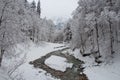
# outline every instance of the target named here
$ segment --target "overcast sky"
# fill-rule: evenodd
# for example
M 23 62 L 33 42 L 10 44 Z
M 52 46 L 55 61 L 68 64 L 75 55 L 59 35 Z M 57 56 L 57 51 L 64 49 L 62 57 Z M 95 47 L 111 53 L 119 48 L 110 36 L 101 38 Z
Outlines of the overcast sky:
M 42 15 L 41 13 L 42 17 L 46 17 L 51 19 L 64 18 L 66 19 L 67 18 L 71 17 L 71 14 L 73 10 L 75 10 L 78 5 L 78 3 L 77 5 L 78 0 L 40 0 L 41 2 Z M 31 2 L 32 1 L 34 0 L 27 0 Z M 36 2 L 39 0 L 35 0 Z

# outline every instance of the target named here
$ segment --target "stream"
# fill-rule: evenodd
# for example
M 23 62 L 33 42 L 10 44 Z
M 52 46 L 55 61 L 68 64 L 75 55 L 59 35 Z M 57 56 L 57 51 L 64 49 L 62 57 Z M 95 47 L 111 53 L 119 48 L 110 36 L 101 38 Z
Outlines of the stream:
M 48 72 L 46 73 L 50 73 L 53 77 L 63 80 L 88 80 L 87 76 L 83 73 L 84 67 L 83 69 L 82 64 L 84 64 L 84 62 L 75 58 L 74 56 L 70 55 L 67 53 L 61 53 L 64 51 L 70 48 L 65 48 L 63 49 L 51 52 L 44 56 L 40 58 L 30 62 L 30 64 L 34 66 L 35 68 L 39 68 L 44 70 Z M 59 71 L 51 68 L 44 63 L 46 59 L 50 57 L 51 56 L 53 55 L 63 57 L 67 59 L 68 63 L 73 63 L 73 64 L 72 68 L 67 68 L 65 72 Z

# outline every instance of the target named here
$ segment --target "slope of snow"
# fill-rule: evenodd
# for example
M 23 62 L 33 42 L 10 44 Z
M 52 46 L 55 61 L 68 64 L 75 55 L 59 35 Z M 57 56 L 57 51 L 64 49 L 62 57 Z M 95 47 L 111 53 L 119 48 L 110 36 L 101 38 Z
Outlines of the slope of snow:
M 50 74 L 46 74 L 47 72 L 41 69 L 35 68 L 31 65 L 30 65 L 27 63 L 26 63 L 20 67 L 19 70 L 22 74 L 24 79 L 27 80 L 60 80 L 58 79 L 53 78 Z M 18 72 L 18 71 L 17 70 L 17 72 Z
M 65 58 L 53 55 L 52 56 L 47 59 L 46 58 L 45 64 L 52 68 L 56 70 L 62 71 L 62 72 L 66 71 L 67 68 L 71 68 L 73 64 L 71 63 L 67 63 L 67 59 Z
M 94 62 L 94 58 L 92 56 L 84 57 L 80 54 L 80 50 L 78 49 L 76 49 L 73 53 L 73 51 L 69 49 L 69 50 L 65 52 L 67 52 L 71 55 L 72 55 L 77 59 L 84 61 L 86 63 L 82 66 L 86 67 L 91 66 L 97 64 Z
M 57 44 L 51 43 L 44 43 L 46 42 L 42 43 L 41 45 L 37 46 L 33 45 L 35 44 L 31 45 L 31 46 L 28 53 L 27 54 L 27 61 L 31 61 L 39 58 L 49 53 L 50 52 L 61 49 L 64 47 L 58 48 L 55 47 L 63 46 L 63 44 L 59 44 L 55 43 Z
M 24 79 L 27 80 L 60 80 L 58 79 L 53 78 L 50 74 L 49 74 L 45 71 L 41 69 L 37 69 L 33 67 L 33 66 L 29 64 L 29 62 L 37 59 L 42 57 L 43 56 L 44 56 L 49 53 L 56 50 L 62 49 L 64 47 L 58 48 L 55 47 L 65 46 L 62 44 L 60 44 L 48 43 L 45 42 L 39 45 L 37 45 L 37 46 L 32 43 L 31 43 L 29 48 L 27 49 L 24 51 L 27 53 L 26 62 L 21 66 L 20 66 L 18 70 L 15 71 L 17 72 L 13 74 L 22 73 Z M 26 50 L 29 51 L 27 52 L 26 51 Z
M 110 59 L 109 63 L 103 63 L 99 66 L 94 66 L 97 64 L 94 62 L 94 58 L 91 56 L 86 57 L 82 57 L 82 56 L 79 51 L 79 49 L 77 49 L 73 52 L 70 50 L 68 50 L 69 53 L 74 56 L 78 59 L 79 59 L 85 62 L 86 63 L 82 66 L 86 67 L 84 71 L 84 72 L 87 76 L 89 80 L 120 80 L 120 54 L 114 54 L 113 58 L 111 59 Z
M 89 67 L 85 69 L 85 73 L 86 73 L 89 79 L 90 80 L 120 80 L 120 55 L 118 54 L 116 54 L 111 62 L 113 63 L 109 64 L 102 64 L 101 66 L 95 67 Z
M 0 69 L 0 80 L 11 80 L 9 76 L 5 73 L 6 72 Z
M 45 42 L 43 43 L 38 46 L 37 46 L 32 43 L 30 44 L 30 48 L 29 46 L 27 50 L 27 48 L 23 48 L 21 46 L 18 48 L 21 48 L 18 52 L 21 52 L 22 50 L 23 49 L 24 53 L 27 53 L 26 62 L 18 68 L 14 74 L 13 73 L 13 77 L 15 73 L 16 74 L 21 73 L 23 78 L 26 80 L 59 80 L 61 79 L 56 79 L 54 78 L 49 74 L 45 71 L 44 70 L 35 68 L 31 65 L 29 65 L 29 62 L 39 58 L 43 56 L 44 56 L 50 52 L 64 48 L 59 46 L 63 46 L 65 45 L 61 44 L 45 43 Z M 114 55 L 112 61 L 111 59 L 109 64 L 104 64 L 106 63 L 101 64 L 101 66 L 94 66 L 96 65 L 94 61 L 94 58 L 92 56 L 86 57 L 81 57 L 83 56 L 79 53 L 79 49 L 72 52 L 71 50 L 65 51 L 62 52 L 65 53 L 69 53 L 74 56 L 78 59 L 79 59 L 85 62 L 85 63 L 86 64 L 82 65 L 86 67 L 84 71 L 84 72 L 88 77 L 89 80 L 120 80 L 120 54 L 116 54 Z M 57 69 L 55 70 L 65 71 L 66 67 L 70 67 L 73 65 L 71 64 L 67 64 L 66 62 L 67 60 L 65 58 L 56 56 L 52 56 L 48 58 L 45 62 L 45 64 L 46 64 L 52 68 Z M 0 80 L 11 80 L 4 71 L 0 69 Z

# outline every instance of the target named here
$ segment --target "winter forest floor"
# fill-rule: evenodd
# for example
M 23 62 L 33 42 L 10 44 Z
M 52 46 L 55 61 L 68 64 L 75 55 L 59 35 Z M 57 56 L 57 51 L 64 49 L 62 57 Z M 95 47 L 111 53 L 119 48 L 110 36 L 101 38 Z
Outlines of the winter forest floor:
M 58 44 L 48 43 L 44 43 L 44 45 L 40 45 L 40 47 L 31 47 L 29 52 L 26 54 L 28 54 L 27 57 L 27 62 L 20 67 L 19 66 L 18 72 L 23 72 L 23 76 L 25 79 L 26 80 L 40 80 L 38 79 L 43 80 L 88 80 L 86 76 L 83 72 L 82 64 L 84 63 L 83 61 L 79 60 L 74 57 L 70 55 L 66 52 L 65 51 L 69 49 L 69 47 L 65 47 L 64 44 Z M 56 58 L 52 58 L 53 60 L 53 62 L 48 62 L 48 66 L 46 63 L 45 65 L 45 61 L 51 57 L 53 56 L 57 58 L 55 59 Z M 52 65 L 50 68 L 49 64 Z M 65 59 L 65 61 L 61 60 L 64 59 Z M 53 65 L 54 68 L 52 68 Z M 81 75 L 80 73 L 81 71 Z M 60 64 L 57 64 L 58 63 Z
M 75 50 L 73 53 L 68 47 L 63 44 L 51 43 L 43 42 L 43 43 L 39 45 L 35 45 L 32 43 L 30 44 L 29 49 L 27 47 L 27 49 L 20 46 L 18 47 L 22 49 L 24 54 L 25 53 L 27 54 L 25 63 L 20 66 L 14 73 L 13 76 L 17 75 L 15 74 L 20 74 L 23 79 L 26 80 L 120 80 L 120 61 L 119 63 L 120 56 L 116 54 L 111 62 L 112 63 L 106 64 L 103 63 L 99 66 L 95 66 L 94 59 L 91 57 L 82 57 L 78 50 Z M 0 68 L 0 80 L 5 80 L 3 79 L 4 77 L 8 80 L 9 76 L 5 77 L 6 74 L 4 75 L 2 70 Z

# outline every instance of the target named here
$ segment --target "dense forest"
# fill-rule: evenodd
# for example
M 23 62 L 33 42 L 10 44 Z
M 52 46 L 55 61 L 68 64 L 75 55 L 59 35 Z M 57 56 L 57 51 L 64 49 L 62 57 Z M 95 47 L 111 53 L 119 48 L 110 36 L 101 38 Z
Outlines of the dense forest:
M 1 69 L 4 69 L 10 78 L 12 80 L 25 80 L 19 75 L 21 74 L 16 74 L 17 78 L 14 76 L 13 78 L 13 74 L 19 66 L 20 67 L 24 62 L 25 64 L 26 55 L 28 54 L 19 52 L 20 53 L 16 53 L 17 48 L 19 47 L 18 45 L 22 44 L 28 48 L 30 46 L 30 42 L 36 45 L 39 44 L 39 45 L 43 42 L 45 42 L 57 44 L 66 44 L 73 53 L 75 50 L 79 50 L 79 54 L 81 54 L 83 58 L 84 57 L 89 57 L 93 58 L 95 63 L 99 64 L 104 63 L 108 63 L 114 58 L 116 54 L 120 54 L 120 0 L 79 0 L 78 2 L 78 6 L 72 13 L 72 18 L 68 19 L 66 22 L 62 23 L 55 24 L 51 19 L 43 18 L 41 16 L 41 4 L 40 0 L 37 3 L 33 0 L 31 3 L 26 0 L 0 0 L 0 65 Z M 54 79 L 44 79 L 47 80 L 56 80 Z M 74 79 L 77 80 L 79 79 Z
M 80 53 L 84 55 L 82 56 L 91 55 L 92 55 L 97 59 L 101 57 L 105 59 L 112 56 L 113 54 L 118 53 L 120 52 L 119 50 L 120 46 L 120 11 L 120 0 L 79 0 L 78 5 L 79 3 L 79 5 L 75 11 L 73 13 L 73 19 L 69 20 L 68 24 L 70 24 L 70 28 L 72 33 L 72 37 L 71 44 L 73 49 L 76 48 L 80 48 Z
M 40 0 L 37 5 L 37 7 L 35 1 L 34 1 L 30 4 L 26 1 L 28 0 L 0 0 L 0 31 L 0 49 L 1 53 L 0 62 L 1 63 L 4 53 L 8 53 L 9 54 L 12 47 L 13 50 L 15 46 L 15 45 L 19 43 L 25 43 L 27 41 L 31 40 L 35 43 L 38 43 L 40 41 L 47 41 L 52 42 L 53 40 L 52 35 L 54 32 L 55 25 L 54 24 L 52 21 L 53 20 L 47 20 L 45 17 L 44 19 L 40 18 L 41 11 L 40 6 Z M 9 55 L 10 56 L 11 54 Z

